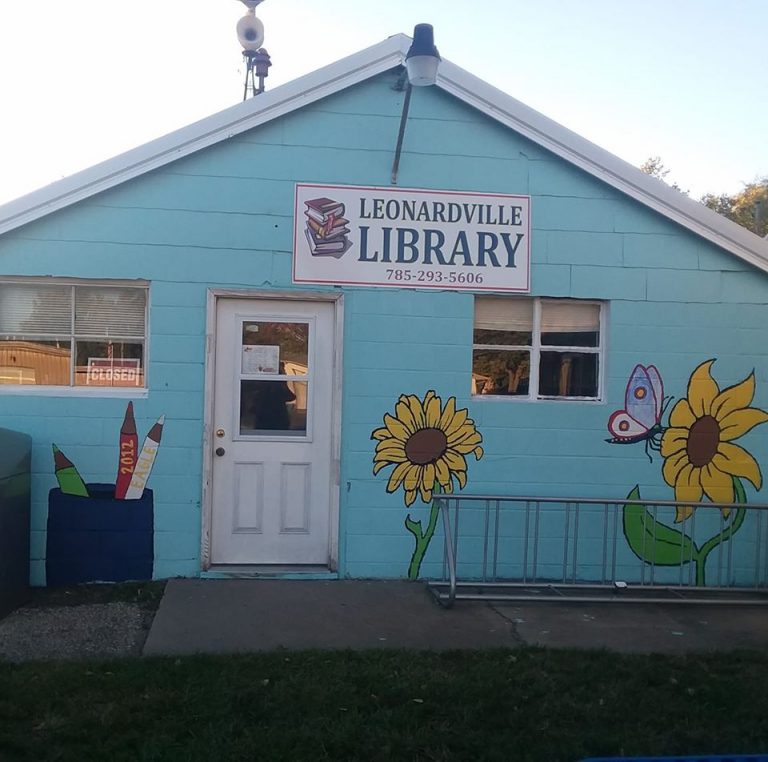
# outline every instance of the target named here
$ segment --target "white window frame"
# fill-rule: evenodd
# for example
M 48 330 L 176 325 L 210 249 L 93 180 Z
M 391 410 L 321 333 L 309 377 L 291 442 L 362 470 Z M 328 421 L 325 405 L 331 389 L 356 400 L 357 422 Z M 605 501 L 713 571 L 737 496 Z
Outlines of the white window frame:
M 474 369 L 474 349 L 485 349 L 507 351 L 523 351 L 529 353 L 530 359 L 529 390 L 527 395 L 472 394 L 473 402 L 482 400 L 497 402 L 501 400 L 515 403 L 544 401 L 604 403 L 606 352 L 606 333 L 608 305 L 605 301 L 583 299 L 521 296 L 509 296 L 508 299 L 532 301 L 533 310 L 532 340 L 530 345 L 511 345 L 477 344 L 473 342 L 472 349 L 472 373 Z M 542 350 L 549 352 L 596 354 L 598 358 L 597 381 L 597 396 L 574 396 L 542 395 L 538 394 L 540 375 L 540 363 Z M 597 347 L 556 346 L 547 345 L 541 346 L 541 326 L 542 304 L 547 302 L 558 303 L 568 302 L 583 305 L 593 305 L 599 307 L 599 334 Z M 483 299 L 486 295 L 475 295 L 475 300 Z
M 0 396 L 93 397 L 102 397 L 140 399 L 148 397 L 149 389 L 148 367 L 149 368 L 150 284 L 144 280 L 92 279 L 48 277 L 25 277 L 1 276 L 0 285 L 10 284 L 44 286 L 53 286 L 121 288 L 130 288 L 143 289 L 145 293 L 144 337 L 134 339 L 143 342 L 144 348 L 144 385 L 135 387 L 121 387 L 74 385 L 74 378 L 76 358 L 76 343 L 78 339 L 103 341 L 104 337 L 92 337 L 76 335 L 74 329 L 75 311 L 75 301 L 73 297 L 71 307 L 71 328 L 69 336 L 71 346 L 70 384 L 66 386 L 60 385 L 0 385 Z M 36 338 L 46 340 L 45 334 L 38 334 Z M 130 340 L 134 337 L 123 337 L 119 340 Z

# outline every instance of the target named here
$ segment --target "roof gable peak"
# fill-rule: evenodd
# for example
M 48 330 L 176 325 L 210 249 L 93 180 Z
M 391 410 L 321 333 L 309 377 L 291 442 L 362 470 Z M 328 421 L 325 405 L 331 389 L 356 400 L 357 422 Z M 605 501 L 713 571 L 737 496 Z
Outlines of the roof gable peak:
M 183 157 L 284 115 L 403 64 L 412 40 L 405 34 L 396 34 L 368 48 L 157 139 L 0 206 L 0 235 Z M 639 202 L 762 270 L 768 272 L 768 242 L 643 172 L 447 60 L 443 59 L 438 72 L 437 86 L 460 100 Z

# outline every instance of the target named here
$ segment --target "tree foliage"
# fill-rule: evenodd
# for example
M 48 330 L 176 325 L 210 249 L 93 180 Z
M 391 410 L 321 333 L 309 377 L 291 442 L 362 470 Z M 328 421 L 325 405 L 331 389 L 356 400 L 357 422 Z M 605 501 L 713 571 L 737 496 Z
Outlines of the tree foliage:
M 640 166 L 641 171 L 664 182 L 674 189 L 688 196 L 688 191 L 684 190 L 674 181 L 670 183 L 666 179 L 670 171 L 664 164 L 660 156 L 650 157 Z
M 719 213 L 762 237 L 768 236 L 768 175 L 746 185 L 743 190 L 733 195 L 723 194 L 707 194 L 701 198 L 701 202 L 711 209 Z
M 744 189 L 732 195 L 707 193 L 699 199 L 702 204 L 762 237 L 768 237 L 768 175 L 745 185 Z M 671 187 L 687 195 L 676 182 L 669 183 L 666 179 L 670 172 L 658 155 L 647 159 L 640 167 L 641 171 L 666 183 Z

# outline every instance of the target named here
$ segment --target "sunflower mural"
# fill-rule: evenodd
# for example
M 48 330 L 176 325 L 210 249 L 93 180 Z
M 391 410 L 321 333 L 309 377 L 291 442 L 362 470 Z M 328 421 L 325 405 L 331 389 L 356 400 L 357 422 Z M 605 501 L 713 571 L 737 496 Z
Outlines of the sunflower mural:
M 624 534 L 633 552 L 645 562 L 663 566 L 676 566 L 682 563 L 695 564 L 697 586 L 706 584 L 706 561 L 712 551 L 733 537 L 745 521 L 747 500 L 743 480 L 748 481 L 756 491 L 762 488 L 762 475 L 758 462 L 745 448 L 733 442 L 757 426 L 768 421 L 768 412 L 751 406 L 755 391 L 754 372 L 738 383 L 722 390 L 710 373 L 715 360 L 711 359 L 700 364 L 690 376 L 686 397 L 677 400 L 670 413 L 667 427 L 659 426 L 660 434 L 659 451 L 663 459 L 662 478 L 673 490 L 677 504 L 674 524 L 683 526 L 679 529 L 656 520 L 643 505 L 630 503 L 624 506 Z M 694 507 L 685 503 L 699 503 L 705 499 L 717 503 L 738 505 L 735 510 L 725 507 L 721 509 L 723 521 L 720 532 L 698 546 L 690 532 L 686 532 L 686 522 L 694 513 Z M 629 500 L 640 499 L 639 488 L 635 487 L 628 496 Z
M 387 493 L 393 493 L 402 487 L 405 506 L 409 509 L 419 496 L 421 501 L 431 505 L 427 529 L 423 530 L 421 520 L 413 520 L 409 513 L 405 520 L 405 527 L 414 536 L 415 546 L 408 569 L 408 579 L 418 578 L 422 561 L 435 532 L 440 507 L 434 497 L 441 493 L 452 494 L 455 486 L 462 490 L 467 484 L 467 455 L 473 454 L 477 461 L 483 456 L 482 439 L 466 409 L 456 409 L 456 397 L 450 397 L 443 406 L 441 398 L 430 389 L 421 400 L 416 395 L 401 395 L 395 406 L 394 416 L 386 412 L 383 419 L 384 426 L 373 431 L 371 439 L 376 441 L 373 469 L 374 476 L 387 467 L 394 466 L 386 486 Z

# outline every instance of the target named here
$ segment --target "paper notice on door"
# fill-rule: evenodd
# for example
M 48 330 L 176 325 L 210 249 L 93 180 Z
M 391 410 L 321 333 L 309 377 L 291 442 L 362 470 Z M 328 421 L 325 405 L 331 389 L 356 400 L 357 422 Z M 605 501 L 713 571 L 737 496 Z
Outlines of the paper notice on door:
M 280 347 L 264 345 L 257 346 L 251 345 L 242 345 L 242 362 L 241 373 L 246 374 L 266 373 L 277 374 L 279 371 L 279 365 Z

